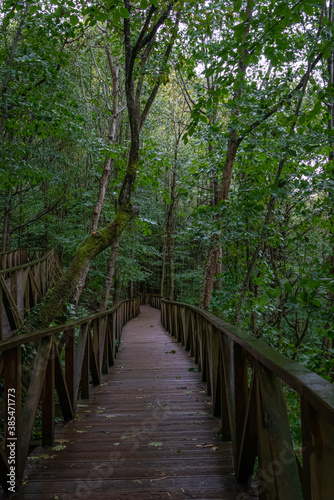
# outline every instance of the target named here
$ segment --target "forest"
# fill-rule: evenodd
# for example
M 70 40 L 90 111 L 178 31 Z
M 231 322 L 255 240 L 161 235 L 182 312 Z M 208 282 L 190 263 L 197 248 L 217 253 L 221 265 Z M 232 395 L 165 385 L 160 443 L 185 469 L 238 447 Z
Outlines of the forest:
M 23 247 L 44 252 L 54 248 L 63 263 L 65 273 L 35 314 L 28 316 L 24 331 L 50 324 L 65 307 L 68 317 L 83 316 L 96 310 L 105 310 L 120 299 L 150 293 L 207 309 L 333 382 L 334 378 L 334 215 L 333 211 L 334 185 L 334 77 L 333 0 L 205 0 L 139 0 L 76 0 L 2 0 L 0 10 L 0 156 L 0 207 L 2 252 Z

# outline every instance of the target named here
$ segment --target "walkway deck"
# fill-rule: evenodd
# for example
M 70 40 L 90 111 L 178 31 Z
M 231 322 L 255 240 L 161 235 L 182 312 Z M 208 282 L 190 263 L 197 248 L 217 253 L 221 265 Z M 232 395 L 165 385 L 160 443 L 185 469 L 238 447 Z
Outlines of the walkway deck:
M 211 401 L 206 395 L 205 385 L 201 381 L 201 374 L 189 370 L 195 368 L 188 354 L 181 348 L 164 332 L 160 323 L 160 312 L 148 306 L 142 306 L 140 316 L 126 324 L 123 330 L 122 341 L 116 362 L 103 384 L 95 389 L 90 400 L 80 402 L 77 419 L 57 431 L 55 449 L 36 448 L 29 460 L 26 483 L 15 498 L 22 500 L 67 500 L 104 498 L 114 500 L 125 500 L 190 499 L 235 499 L 242 498 L 234 480 L 230 445 L 222 442 L 217 435 L 220 425 L 219 421 L 212 416 Z

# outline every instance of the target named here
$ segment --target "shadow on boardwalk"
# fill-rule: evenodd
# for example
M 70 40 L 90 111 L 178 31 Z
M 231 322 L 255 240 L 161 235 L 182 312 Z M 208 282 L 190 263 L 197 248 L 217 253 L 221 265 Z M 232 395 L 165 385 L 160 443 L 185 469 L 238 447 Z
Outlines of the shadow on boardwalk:
M 217 435 L 220 425 L 219 421 L 212 416 L 212 403 L 201 380 L 201 375 L 193 371 L 194 365 L 186 352 L 176 344 L 162 328 L 159 311 L 148 306 L 142 306 L 140 315 L 126 324 L 123 330 L 122 339 L 115 365 L 104 379 L 104 383 L 93 391 L 91 399 L 79 402 L 76 420 L 57 430 L 55 447 L 51 449 L 36 448 L 30 458 L 24 486 L 15 498 L 22 500 L 88 500 L 97 498 L 137 500 L 174 499 L 192 498 L 201 499 L 244 499 L 234 481 L 230 443 L 222 443 Z

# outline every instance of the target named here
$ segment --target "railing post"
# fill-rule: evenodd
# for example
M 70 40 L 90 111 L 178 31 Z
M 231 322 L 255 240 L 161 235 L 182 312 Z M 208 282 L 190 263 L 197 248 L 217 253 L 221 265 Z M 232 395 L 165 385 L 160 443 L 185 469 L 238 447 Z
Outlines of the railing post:
M 5 438 L 4 442 L 5 446 L 5 452 L 8 458 L 10 458 L 11 454 L 15 457 L 15 472 L 19 484 L 20 478 L 20 470 L 18 462 L 21 446 L 21 395 L 22 391 L 21 387 L 22 371 L 21 350 L 21 346 L 18 346 L 3 353 L 4 359 L 4 390 L 5 422 Z
M 54 446 L 54 412 L 55 404 L 54 400 L 55 380 L 55 347 L 53 342 L 50 350 L 49 359 L 47 365 L 44 384 L 42 395 L 42 446 Z
M 333 498 L 334 486 L 334 471 L 333 467 L 334 461 L 334 426 L 326 420 L 302 397 L 301 405 L 302 427 L 303 457 L 303 480 L 304 500 L 321 500 Z
M 241 346 L 233 342 L 234 341 L 225 335 L 223 337 L 223 361 L 225 379 L 229 418 L 230 429 L 231 433 L 232 445 L 235 467 L 238 464 L 241 446 L 242 436 L 242 431 L 244 423 L 248 398 L 247 367 L 247 360 L 244 352 Z
M 89 324 L 85 324 L 86 330 L 86 335 L 84 352 L 81 371 L 81 380 L 80 384 L 81 394 L 81 399 L 89 399 L 89 383 L 90 361 L 90 343 L 88 337 L 90 334 Z
M 71 328 L 64 332 L 65 340 L 65 378 L 68 392 L 71 404 L 73 409 L 75 407 L 74 402 L 74 343 L 75 329 Z
M 281 380 L 276 375 L 259 363 L 255 366 L 258 434 L 259 478 L 259 500 L 270 500 L 274 498 L 288 500 L 303 500 L 303 496 L 298 471 L 295 453 L 293 447 Z M 316 497 L 322 500 L 330 497 L 325 495 Z M 320 483 L 316 486 L 321 488 Z

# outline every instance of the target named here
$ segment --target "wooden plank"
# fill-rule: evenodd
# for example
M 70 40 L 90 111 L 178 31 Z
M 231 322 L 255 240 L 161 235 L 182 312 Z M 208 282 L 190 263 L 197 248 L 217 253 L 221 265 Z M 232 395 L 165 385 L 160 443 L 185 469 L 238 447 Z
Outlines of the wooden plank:
M 64 332 L 65 344 L 65 377 L 67 389 L 70 399 L 73 410 L 75 406 L 74 403 L 74 349 L 75 329 L 71 328 Z
M 290 429 L 281 381 L 269 370 L 259 363 L 256 367 L 256 389 L 258 436 L 259 476 L 260 485 L 259 490 L 261 500 L 270 500 L 274 498 L 288 500 L 303 500 L 303 495 L 296 460 L 294 453 L 290 451 L 290 456 L 287 460 L 286 450 L 293 450 Z
M 236 469 L 236 478 L 241 483 L 247 483 L 253 472 L 256 458 L 258 453 L 257 440 L 258 442 L 257 430 L 256 411 L 257 407 L 256 402 L 256 394 L 255 371 L 253 369 L 247 407 L 241 441 L 238 462 Z
M 108 319 L 109 318 L 105 317 L 104 318 L 100 320 L 103 321 L 103 335 L 104 341 L 102 349 L 103 349 L 102 356 L 101 355 L 102 361 L 101 370 L 102 374 L 108 374 L 109 360 L 109 355 L 110 351 L 109 346 L 109 324 Z
M 54 399 L 55 383 L 55 346 L 53 342 L 50 349 L 49 359 L 47 364 L 44 384 L 42 394 L 42 446 L 54 446 L 54 433 L 55 403 Z
M 334 427 L 321 415 L 304 400 L 301 407 L 302 411 L 303 459 L 303 480 L 304 500 L 320 500 L 332 498 L 334 493 L 334 476 L 333 472 L 334 460 Z
M 240 429 L 243 429 L 246 412 L 248 396 L 247 371 L 247 362 L 245 354 L 241 347 L 233 342 L 229 337 L 223 335 L 223 348 L 224 372 L 227 400 L 230 428 L 234 458 L 234 463 L 238 465 L 242 436 Z
M 14 466 L 15 468 L 16 485 L 20 484 L 20 480 L 18 463 L 18 459 L 20 455 L 21 441 L 21 431 L 22 427 L 21 412 L 22 388 L 21 384 L 22 376 L 22 371 L 21 348 L 18 347 L 3 354 L 4 358 L 4 403 L 5 409 L 4 422 L 5 428 L 4 451 L 10 462 L 8 465 L 12 466 L 11 455 L 13 452 L 15 459 Z M 6 461 L 1 459 L 2 464 L 1 469 L 6 468 Z M 7 483 L 6 490 L 14 485 Z
M 107 334 L 109 338 L 108 343 L 108 360 L 109 366 L 113 366 L 114 365 L 114 361 L 116 354 L 115 347 L 115 339 L 113 327 L 113 322 L 112 315 L 108 315 L 108 320 L 107 318 L 108 324 L 108 330 Z
M 26 484 L 16 500 L 55 498 L 70 500 L 79 497 L 155 500 L 165 498 L 179 499 L 184 498 L 236 500 L 240 492 L 233 475 L 231 444 L 222 443 L 217 436 L 219 421 L 212 416 L 210 400 L 204 392 L 200 373 L 188 371 L 194 365 L 187 353 L 159 328 L 159 311 L 144 305 L 141 318 L 123 328 L 122 343 L 113 369 L 105 379 L 106 383 L 94 390 L 94 400 L 85 402 L 85 406 L 78 408 L 79 417 L 58 432 L 58 440 L 66 439 L 66 449 L 59 451 L 49 450 L 50 459 L 45 456 L 48 452 L 40 448 L 33 451 L 35 456 L 43 455 L 43 459 L 33 461 Z M 164 353 L 176 349 L 172 355 Z M 184 386 L 190 389 L 185 394 Z
M 84 354 L 82 362 L 81 375 L 81 381 L 80 385 L 81 393 L 81 399 L 87 399 L 89 398 L 90 386 L 89 382 L 90 362 L 90 343 L 88 337 L 89 334 L 88 329 L 88 325 L 87 323 L 86 336 L 85 347 Z
M 222 438 L 223 442 L 231 442 L 231 435 L 229 415 L 228 405 L 227 398 L 227 388 L 226 384 L 225 375 L 223 355 L 223 343 L 222 336 L 220 336 L 220 346 L 219 367 L 220 395 L 221 403 L 221 422 Z
M 10 325 L 11 329 L 17 329 L 22 323 L 21 319 L 17 310 L 16 304 L 8 288 L 3 276 L 0 276 L 0 286 L 2 289 L 2 299 L 5 309 Z
M 51 348 L 53 342 L 52 338 L 41 339 L 38 347 L 29 386 L 25 400 L 25 402 L 22 413 L 22 419 L 20 451 L 17 457 L 18 461 L 18 477 L 20 483 L 22 480 L 24 469 L 30 446 L 30 441 L 34 423 L 41 395 Z
M 80 326 L 80 330 L 74 357 L 73 380 L 73 409 L 75 409 L 79 391 L 81 377 L 83 373 L 83 363 L 85 355 L 87 343 L 88 331 L 88 325 L 87 323 Z M 85 387 L 84 393 L 87 394 L 87 381 L 86 379 L 82 385 L 81 384 L 81 389 Z M 87 371 L 87 364 L 85 368 Z
M 34 342 L 43 338 L 51 336 L 75 327 L 77 327 L 84 323 L 91 321 L 105 315 L 110 314 L 116 311 L 120 304 L 118 303 L 109 310 L 105 312 L 101 312 L 76 320 L 74 320 L 68 323 L 59 325 L 30 333 L 21 335 L 18 337 L 7 339 L 0 341 L 0 352 L 3 352 L 17 346 L 30 342 Z
M 90 356 L 90 370 L 92 378 L 92 381 L 93 385 L 99 385 L 101 382 L 100 373 L 98 367 L 98 363 L 97 361 L 95 352 L 94 347 L 91 336 L 90 331 L 88 333 L 89 350 Z
M 220 332 L 208 323 L 207 336 L 208 362 L 209 377 L 210 381 L 211 389 L 210 395 L 212 396 L 213 400 L 213 413 L 216 414 L 216 409 L 218 406 L 218 400 L 220 405 L 220 390 L 218 390 L 218 380 L 219 376 L 218 372 L 218 368 L 220 352 Z
M 66 421 L 72 419 L 74 415 L 70 396 L 67 387 L 59 354 L 58 350 L 55 344 L 55 385 L 57 392 L 64 420 Z
M 28 274 L 28 278 L 30 278 L 32 287 L 33 293 L 37 294 L 36 295 L 37 302 L 42 300 L 43 296 L 43 294 L 37 281 L 32 268 L 30 268 Z

